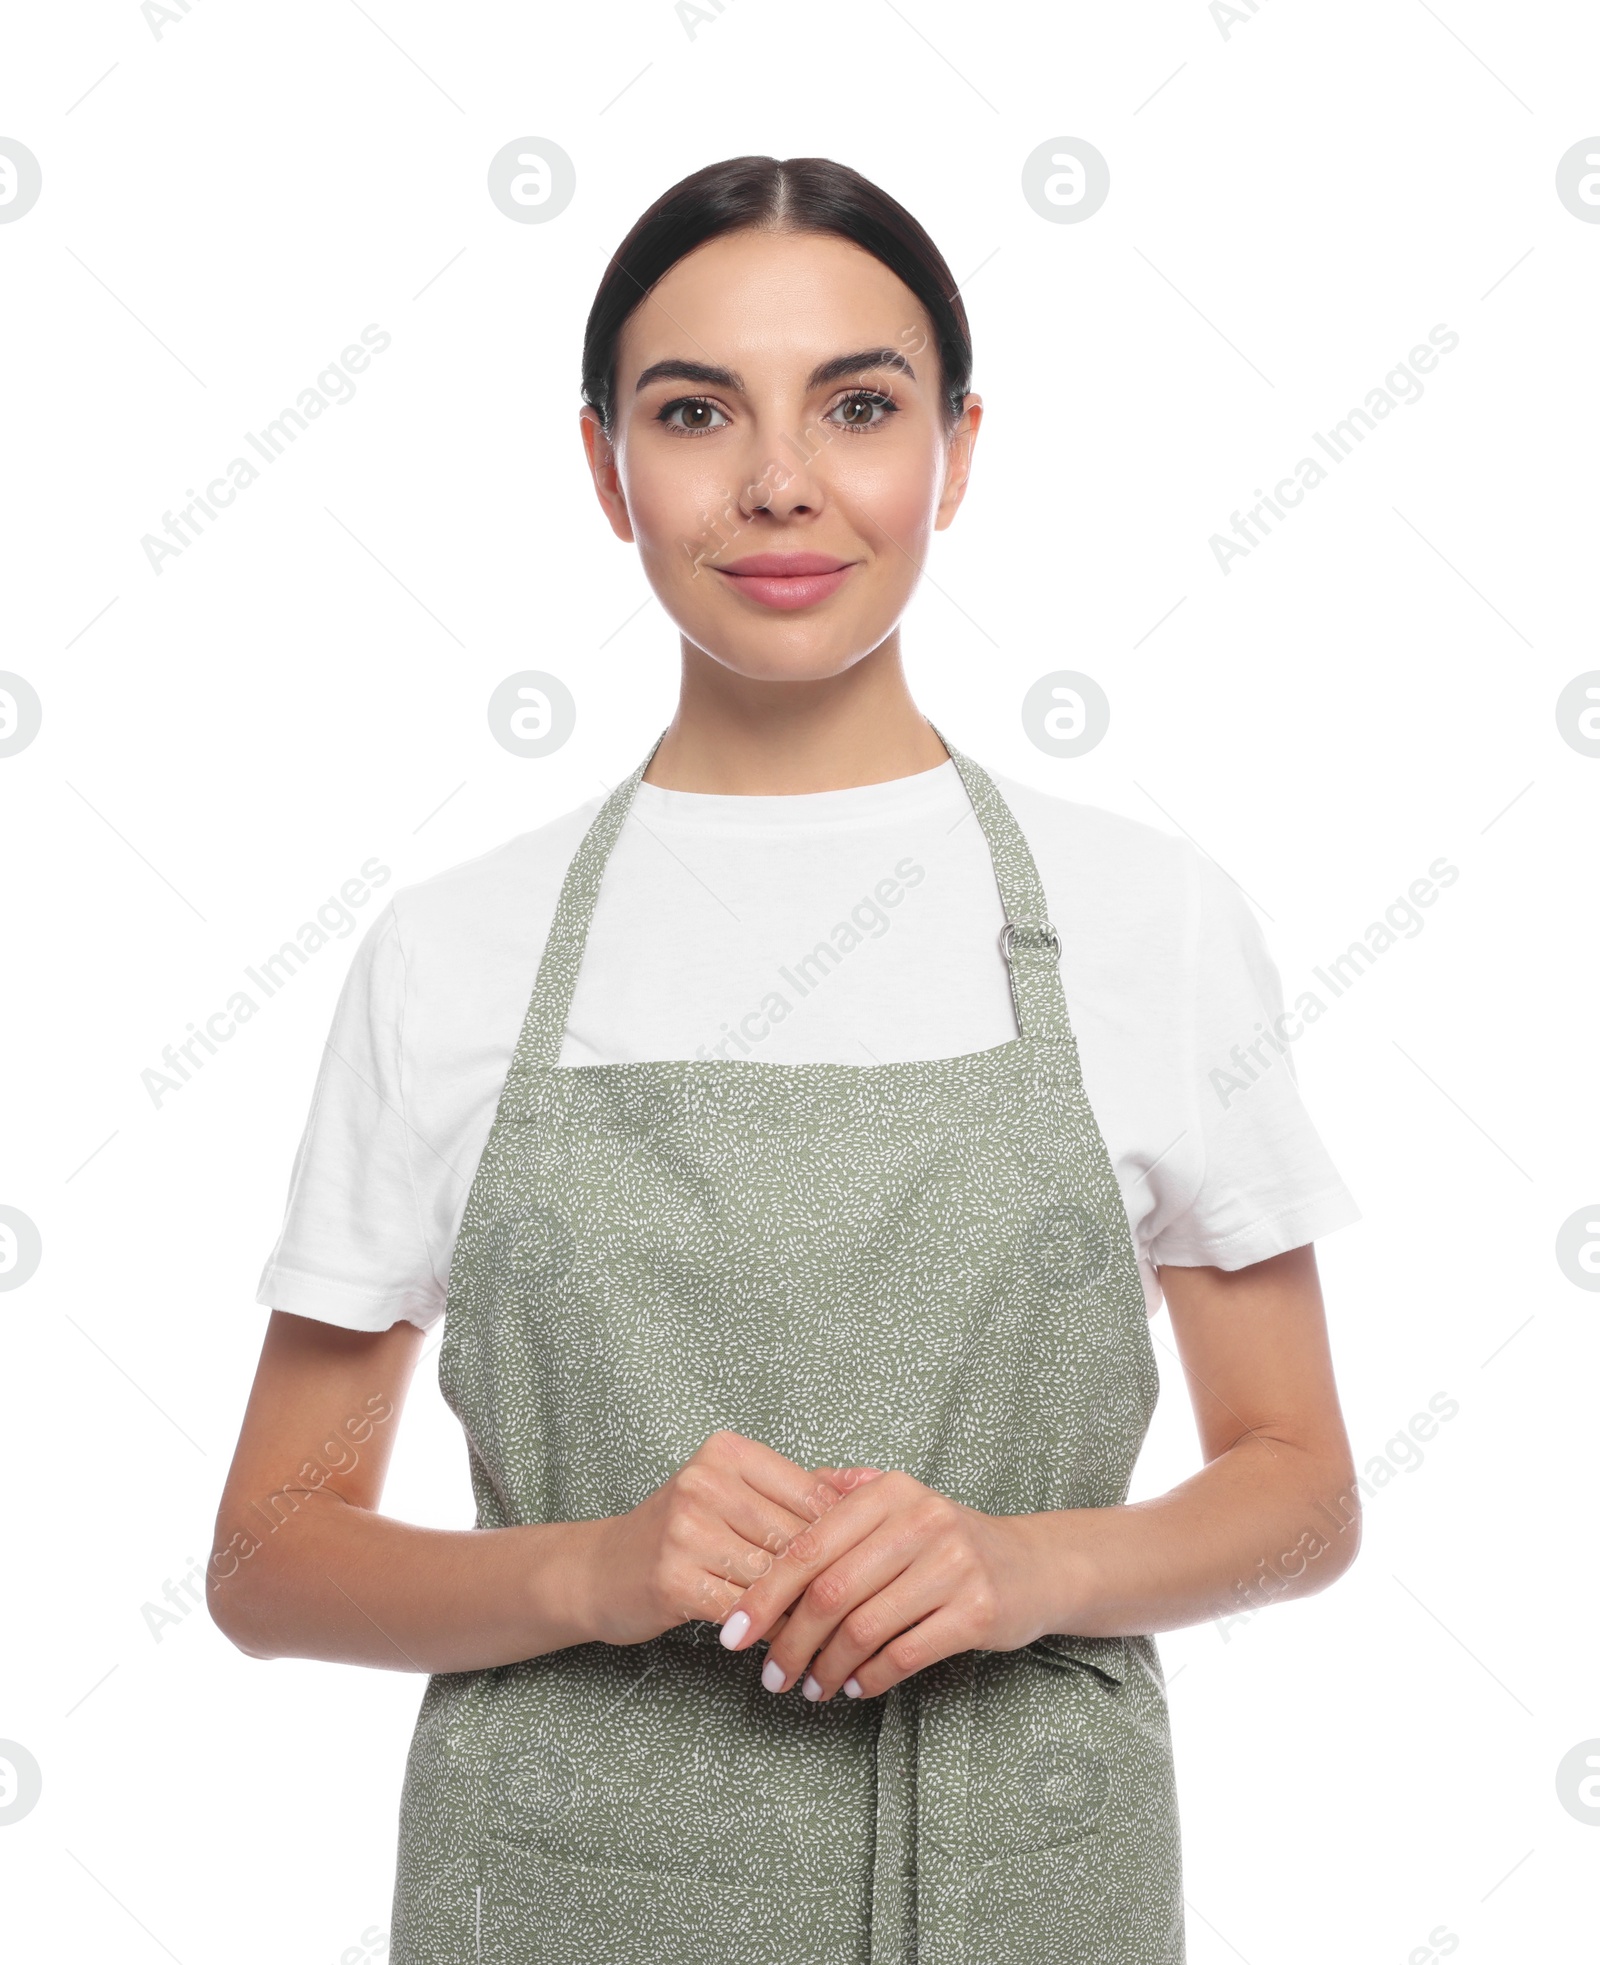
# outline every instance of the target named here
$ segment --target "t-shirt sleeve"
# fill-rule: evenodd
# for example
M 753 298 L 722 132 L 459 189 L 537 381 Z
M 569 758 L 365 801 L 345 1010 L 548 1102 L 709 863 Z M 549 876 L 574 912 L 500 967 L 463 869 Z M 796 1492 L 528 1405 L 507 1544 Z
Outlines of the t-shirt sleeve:
M 444 1312 L 444 1289 L 431 1260 L 419 1218 L 405 1105 L 405 959 L 394 901 L 370 925 L 355 951 L 336 1007 L 315 1083 L 308 1119 L 294 1160 L 281 1232 L 263 1270 L 255 1300 L 262 1305 L 358 1330 L 379 1331 L 404 1318 L 426 1329 Z
M 1362 1218 L 1301 1101 L 1293 1047 L 1311 1026 L 1300 1003 L 1286 1015 L 1281 980 L 1254 913 L 1232 880 L 1197 851 L 1192 856 L 1187 962 L 1191 972 L 1185 998 L 1192 1007 L 1188 1073 L 1191 1121 L 1201 1142 L 1201 1176 L 1187 1205 L 1164 1224 L 1150 1246 L 1153 1262 L 1234 1270 L 1299 1246 Z

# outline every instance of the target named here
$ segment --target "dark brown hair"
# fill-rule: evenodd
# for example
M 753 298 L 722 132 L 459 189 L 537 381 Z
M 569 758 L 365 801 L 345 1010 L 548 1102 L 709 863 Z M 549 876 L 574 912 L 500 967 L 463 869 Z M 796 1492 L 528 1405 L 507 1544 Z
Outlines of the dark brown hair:
M 582 390 L 584 401 L 598 411 L 608 436 L 614 427 L 616 347 L 621 328 L 644 296 L 675 264 L 708 240 L 742 229 L 782 229 L 828 233 L 850 240 L 886 265 L 921 302 L 932 324 L 941 366 L 942 390 L 947 423 L 953 425 L 970 384 L 972 353 L 967 315 L 948 265 L 920 223 L 889 194 L 849 167 L 825 158 L 776 158 L 751 154 L 707 165 L 670 187 L 639 218 L 611 257 L 588 316 L 583 347 Z

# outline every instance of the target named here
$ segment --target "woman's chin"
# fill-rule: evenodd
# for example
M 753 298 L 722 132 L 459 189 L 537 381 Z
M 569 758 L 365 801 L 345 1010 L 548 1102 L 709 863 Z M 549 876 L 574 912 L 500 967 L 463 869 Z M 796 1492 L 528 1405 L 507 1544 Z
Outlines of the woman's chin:
M 893 633 L 895 622 L 825 622 L 819 612 L 802 622 L 794 612 L 777 618 L 770 624 L 708 622 L 702 618 L 672 617 L 686 643 L 725 669 L 757 681 L 823 681 L 846 671 L 875 650 Z
M 718 640 L 708 645 L 685 629 L 689 641 L 722 668 L 757 682 L 822 682 L 840 675 L 873 651 L 877 641 L 849 645 L 842 651 L 831 644 L 827 649 L 753 648 L 746 644 Z

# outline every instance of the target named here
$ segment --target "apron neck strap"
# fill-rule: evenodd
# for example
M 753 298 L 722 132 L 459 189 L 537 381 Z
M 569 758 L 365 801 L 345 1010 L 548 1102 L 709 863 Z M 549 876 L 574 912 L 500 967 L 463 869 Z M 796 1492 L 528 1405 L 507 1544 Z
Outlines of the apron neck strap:
M 1070 1050 L 1076 1076 L 1077 1051 L 1060 976 L 1061 942 L 1048 917 L 1045 892 L 1031 850 L 1008 804 L 983 767 L 957 749 L 929 720 L 929 724 L 955 764 L 988 844 L 1004 914 L 1000 945 L 1008 970 L 1019 1032 L 1025 1038 L 1063 1046 Z
M 1060 940 L 1047 917 L 1045 894 L 1031 851 L 1008 805 L 982 767 L 958 750 L 929 722 L 956 766 L 990 850 L 1005 920 L 999 943 L 1007 964 L 1019 1031 L 1024 1038 L 1067 1046 L 1076 1062 L 1076 1049 L 1059 972 Z M 643 776 L 667 732 L 664 728 L 637 767 L 610 792 L 578 846 L 564 880 L 510 1068 L 509 1077 L 515 1081 L 556 1065 L 604 870 Z
M 566 873 L 510 1067 L 509 1079 L 515 1081 L 556 1065 L 604 869 L 642 777 L 666 733 L 664 728 L 637 767 L 610 792 L 577 848 Z

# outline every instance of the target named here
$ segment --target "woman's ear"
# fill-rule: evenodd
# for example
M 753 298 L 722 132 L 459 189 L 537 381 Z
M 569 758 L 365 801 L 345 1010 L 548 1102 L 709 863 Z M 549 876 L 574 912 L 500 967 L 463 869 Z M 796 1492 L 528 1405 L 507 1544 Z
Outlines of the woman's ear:
M 946 474 L 935 520 L 935 529 L 943 529 L 951 522 L 963 499 L 971 469 L 973 448 L 983 412 L 981 397 L 970 392 L 964 397 L 962 410 L 948 438 Z
M 614 446 L 605 433 L 599 412 L 587 403 L 580 411 L 581 434 L 596 493 L 613 531 L 619 539 L 631 543 L 634 537 L 621 484 Z

